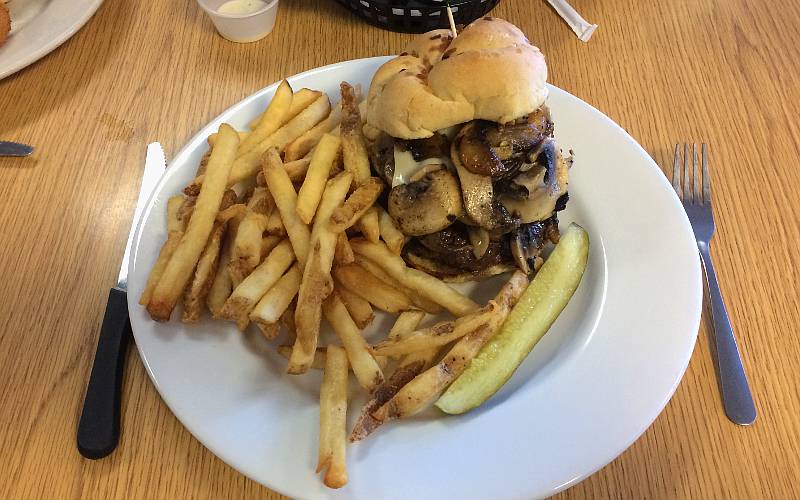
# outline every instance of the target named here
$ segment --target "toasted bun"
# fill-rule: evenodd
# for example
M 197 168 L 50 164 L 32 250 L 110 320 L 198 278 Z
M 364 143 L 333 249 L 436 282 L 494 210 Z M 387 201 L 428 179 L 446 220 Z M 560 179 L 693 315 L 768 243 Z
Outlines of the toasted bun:
M 547 69 L 544 57 L 537 47 L 532 46 L 517 27 L 501 19 L 486 17 L 469 24 L 453 41 L 449 30 L 435 30 L 419 36 L 409 44 L 402 54 L 381 66 L 374 76 L 368 93 L 367 122 L 368 127 L 384 131 L 393 137 L 411 139 L 430 137 L 435 131 L 475 119 L 483 119 L 503 123 L 531 113 L 543 104 L 547 96 Z
M 10 22 L 10 16 L 8 8 L 5 4 L 4 0 L 0 0 L 0 47 L 4 44 L 10 31 L 11 27 Z

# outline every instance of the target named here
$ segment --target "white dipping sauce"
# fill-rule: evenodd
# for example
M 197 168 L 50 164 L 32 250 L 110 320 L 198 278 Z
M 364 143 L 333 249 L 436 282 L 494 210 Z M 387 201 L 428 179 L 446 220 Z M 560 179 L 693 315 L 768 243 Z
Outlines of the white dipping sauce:
M 268 4 L 264 1 L 260 0 L 229 0 L 220 6 L 217 10 L 218 13 L 227 14 L 250 14 L 262 9 Z

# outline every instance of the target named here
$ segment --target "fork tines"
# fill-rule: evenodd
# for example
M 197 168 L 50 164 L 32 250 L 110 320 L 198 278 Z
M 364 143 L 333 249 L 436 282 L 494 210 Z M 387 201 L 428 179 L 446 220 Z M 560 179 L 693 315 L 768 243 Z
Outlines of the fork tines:
M 691 163 L 690 165 L 689 143 L 683 143 L 683 155 L 681 155 L 681 144 L 676 144 L 674 156 L 672 184 L 679 197 L 684 204 L 710 204 L 711 198 L 710 177 L 708 171 L 707 147 L 705 143 L 701 143 L 702 173 L 698 169 L 698 153 L 696 144 L 691 143 Z

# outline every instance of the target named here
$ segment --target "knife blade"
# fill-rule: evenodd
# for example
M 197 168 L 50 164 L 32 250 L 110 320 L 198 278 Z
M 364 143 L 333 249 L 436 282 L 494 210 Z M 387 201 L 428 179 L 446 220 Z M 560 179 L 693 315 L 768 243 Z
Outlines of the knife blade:
M 86 458 L 97 459 L 107 456 L 115 449 L 119 440 L 121 391 L 125 355 L 128 341 L 131 333 L 127 303 L 127 288 L 128 266 L 136 228 L 149 196 L 153 191 L 165 169 L 165 159 L 163 151 L 159 143 L 148 144 L 144 171 L 138 197 L 116 286 L 110 290 L 91 373 L 77 430 L 77 446 L 80 453 Z
M 14 142 L 6 141 L 0 141 L 0 156 L 21 157 L 28 156 L 33 152 L 34 148 L 27 145 Z

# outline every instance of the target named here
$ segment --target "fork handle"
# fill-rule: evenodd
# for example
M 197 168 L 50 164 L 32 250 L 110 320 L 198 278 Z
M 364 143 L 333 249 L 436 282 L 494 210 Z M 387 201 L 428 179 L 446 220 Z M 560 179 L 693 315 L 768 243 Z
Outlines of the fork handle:
M 737 344 L 716 276 L 709 250 L 707 245 L 699 244 L 699 250 L 703 264 L 710 297 L 711 308 L 717 359 L 723 403 L 726 414 L 731 421 L 740 425 L 751 425 L 756 419 L 756 409 L 738 349 Z

